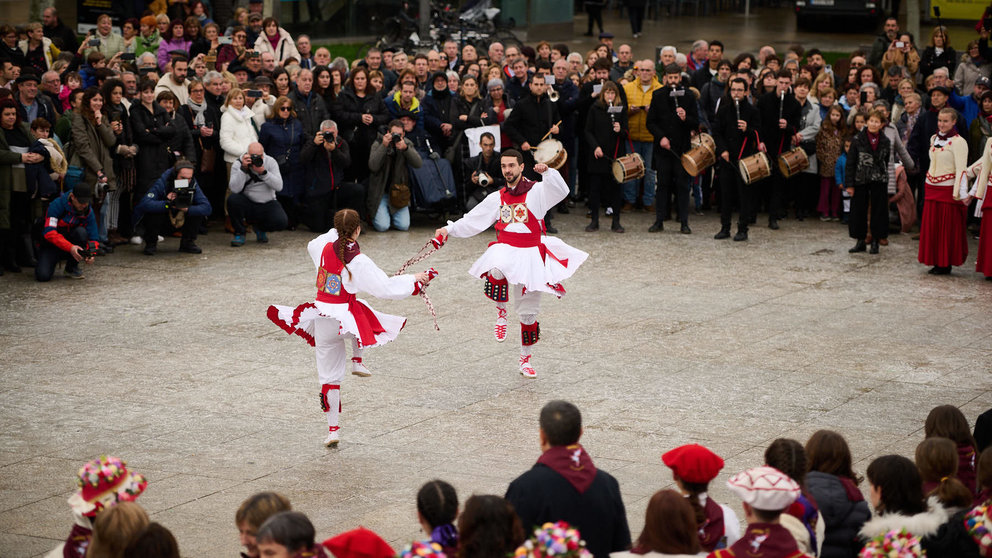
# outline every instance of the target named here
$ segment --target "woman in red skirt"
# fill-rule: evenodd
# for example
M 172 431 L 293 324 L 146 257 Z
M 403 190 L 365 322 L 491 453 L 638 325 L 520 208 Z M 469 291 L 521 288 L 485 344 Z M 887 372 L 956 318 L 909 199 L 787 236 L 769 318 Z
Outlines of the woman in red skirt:
M 921 226 L 918 261 L 933 267 L 928 273 L 938 275 L 950 274 L 952 266 L 961 266 L 967 258 L 968 248 L 966 229 L 966 212 L 970 198 L 966 179 L 968 150 L 967 140 L 959 135 L 955 129 L 957 113 L 953 108 L 943 108 L 938 115 L 938 133 L 931 138 L 930 157 L 930 166 L 926 176 L 925 200 Z
M 987 195 L 989 183 L 992 178 L 992 137 L 986 141 L 981 157 L 969 168 L 969 176 L 978 176 L 969 195 L 978 199 L 979 210 L 976 215 L 982 217 L 981 227 L 976 266 L 976 272 L 982 273 L 987 280 L 992 280 L 992 196 Z

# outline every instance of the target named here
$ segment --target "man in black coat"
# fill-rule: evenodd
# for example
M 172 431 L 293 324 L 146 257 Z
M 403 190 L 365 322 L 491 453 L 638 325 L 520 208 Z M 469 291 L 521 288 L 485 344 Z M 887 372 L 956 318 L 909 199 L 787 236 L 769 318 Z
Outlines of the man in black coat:
M 514 507 L 526 532 L 545 523 L 563 520 L 579 530 L 589 550 L 595 558 L 608 558 L 610 553 L 627 549 L 632 542 L 618 482 L 613 476 L 595 467 L 590 456 L 579 443 L 582 432 L 581 415 L 575 405 L 565 401 L 556 400 L 548 403 L 542 408 L 539 420 L 542 455 L 531 469 L 512 481 L 507 490 L 505 497 Z
M 529 94 L 521 98 L 514 107 L 510 115 L 504 123 L 505 132 L 524 155 L 526 167 L 532 170 L 534 162 L 534 152 L 546 134 L 557 135 L 560 131 L 557 124 L 560 120 L 560 114 L 556 103 L 551 102 L 546 93 L 547 87 L 544 75 L 535 75 L 530 79 L 529 88 Z M 533 175 L 528 178 L 539 180 L 538 175 Z
M 316 134 L 312 140 L 304 144 L 301 150 L 300 160 L 307 170 L 305 186 L 305 209 L 301 221 L 313 231 L 327 231 L 333 224 L 333 215 L 338 210 L 346 208 L 353 209 L 361 214 L 365 213 L 365 192 L 361 183 L 346 182 L 345 173 L 352 163 L 349 144 L 339 133 L 337 124 L 331 120 L 325 120 L 321 125 L 320 133 Z M 367 161 L 363 161 L 359 163 L 367 166 Z
M 568 77 L 568 62 L 563 57 L 554 63 L 553 68 L 554 84 L 549 89 L 549 95 L 552 88 L 559 96 L 556 102 L 562 122 L 560 138 L 568 154 L 568 159 L 565 166 L 561 170 L 566 171 L 563 175 L 573 195 L 575 190 L 577 162 L 579 153 L 577 145 L 576 110 L 579 99 L 579 89 Z M 559 213 L 568 213 L 568 200 L 563 200 L 558 206 Z
M 792 75 L 789 70 L 783 69 L 778 72 L 776 90 L 765 94 L 758 98 L 757 107 L 761 124 L 760 134 L 772 168 L 772 173 L 768 181 L 770 189 L 769 210 L 769 229 L 779 230 L 778 219 L 784 212 L 783 201 L 787 180 L 778 169 L 778 158 L 780 154 L 791 149 L 791 141 L 798 131 L 802 108 L 791 91 Z M 751 199 L 756 203 L 753 212 L 757 212 L 757 200 Z
M 55 7 L 49 7 L 44 10 L 42 15 L 43 31 L 45 37 L 51 39 L 54 45 L 62 51 L 77 52 L 79 45 L 76 33 L 66 26 L 61 20 Z
M 734 237 L 735 241 L 747 240 L 751 209 L 748 188 L 739 172 L 739 159 L 755 154 L 759 149 L 759 140 L 757 132 L 761 126 L 758 111 L 747 100 L 748 83 L 742 78 L 735 78 L 729 82 L 729 98 L 724 96 L 712 122 L 711 132 L 716 146 L 717 161 L 719 165 L 721 228 L 714 238 L 719 240 L 730 237 L 731 217 L 735 199 L 739 206 L 738 230 Z
M 297 79 L 297 89 L 288 95 L 293 102 L 295 111 L 303 126 L 304 142 L 313 140 L 314 136 L 319 132 L 321 122 L 329 118 L 328 110 L 322 97 L 313 91 L 313 73 L 309 70 L 304 69 L 299 72 Z
M 691 135 L 698 131 L 699 123 L 697 103 L 693 93 L 681 86 L 681 69 L 674 63 L 665 67 L 664 86 L 653 93 L 645 124 L 657 143 L 654 148 L 653 163 L 657 172 L 658 193 L 656 203 L 656 222 L 649 228 L 649 232 L 663 231 L 663 219 L 669 212 L 670 191 L 674 189 L 678 205 L 678 214 L 682 234 L 692 234 L 687 221 L 690 194 L 689 177 L 681 164 L 681 156 L 691 148 Z

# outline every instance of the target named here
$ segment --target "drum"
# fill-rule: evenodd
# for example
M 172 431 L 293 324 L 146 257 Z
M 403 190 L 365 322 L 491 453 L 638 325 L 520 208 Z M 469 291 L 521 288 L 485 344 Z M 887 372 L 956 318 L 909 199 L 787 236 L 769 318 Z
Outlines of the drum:
M 739 169 L 743 179 L 746 184 L 751 184 L 762 179 L 770 176 L 771 172 L 770 162 L 766 154 L 760 152 L 745 158 L 739 160 Z
M 784 177 L 788 178 L 806 169 L 810 166 L 809 160 L 805 151 L 800 147 L 796 147 L 781 154 L 778 159 L 779 169 Z
M 645 175 L 645 167 L 643 159 L 638 153 L 632 153 L 615 159 L 612 164 L 612 171 L 614 179 L 618 183 L 622 183 L 633 180 L 639 179 Z
M 545 164 L 549 167 L 557 170 L 563 166 L 567 159 L 567 153 L 562 143 L 555 139 L 548 139 L 541 142 L 537 147 L 533 155 L 536 162 Z
M 709 134 L 701 133 L 692 140 L 693 147 L 681 156 L 681 163 L 686 172 L 693 177 L 697 176 L 716 162 L 715 143 L 713 139 Z

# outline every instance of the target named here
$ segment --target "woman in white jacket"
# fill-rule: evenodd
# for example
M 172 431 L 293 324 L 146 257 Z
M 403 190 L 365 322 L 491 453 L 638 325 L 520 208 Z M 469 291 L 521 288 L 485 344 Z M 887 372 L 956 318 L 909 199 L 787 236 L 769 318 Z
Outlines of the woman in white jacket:
M 239 89 L 232 89 L 228 94 L 223 109 L 219 137 L 220 145 L 223 151 L 229 177 L 232 163 L 248 150 L 249 145 L 257 141 L 258 135 L 253 119 L 254 113 L 251 109 L 245 106 L 245 96 L 243 91 Z
M 253 48 L 260 53 L 269 52 L 273 54 L 278 65 L 283 65 L 288 58 L 293 58 L 300 62 L 301 57 L 290 34 L 284 29 L 280 27 L 277 20 L 272 17 L 268 17 L 263 20 L 262 27 L 263 31 L 258 37 Z

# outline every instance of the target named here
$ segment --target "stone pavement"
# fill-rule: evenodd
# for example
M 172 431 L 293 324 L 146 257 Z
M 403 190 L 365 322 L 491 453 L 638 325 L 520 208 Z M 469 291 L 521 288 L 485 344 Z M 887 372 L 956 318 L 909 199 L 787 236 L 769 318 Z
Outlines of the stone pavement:
M 185 557 L 236 555 L 238 546 L 233 517 L 239 502 L 258 490 L 279 490 L 313 520 L 322 538 L 364 524 L 398 548 L 419 536 L 414 493 L 427 479 L 442 478 L 454 483 L 463 502 L 472 493 L 503 493 L 508 483 L 537 459 L 537 411 L 551 398 L 575 401 L 585 416 L 584 443 L 598 465 L 619 478 L 633 534 L 638 536 L 648 496 L 672 483 L 659 455 L 688 441 L 708 445 L 728 462 L 713 488 L 714 497 L 737 507 L 722 484 L 731 473 L 762 463 L 763 449 L 777 436 L 805 440 L 818 428 L 834 428 L 846 435 L 861 473 L 874 456 L 894 452 L 912 456 L 930 407 L 947 402 L 960 406 L 970 421 L 992 406 L 992 285 L 973 272 L 974 256 L 950 277 L 932 277 L 915 260 L 917 244 L 902 234 L 877 256 L 849 255 L 846 229 L 836 223 L 783 221 L 781 232 L 755 227 L 747 244 L 712 240 L 719 223 L 714 215 L 692 218 L 693 235 L 647 233 L 651 215 L 624 214 L 625 235 L 583 232 L 586 220 L 575 211 L 556 220 L 562 239 L 591 253 L 561 301 L 545 296 L 535 363 L 540 378 L 526 381 L 517 374 L 515 334 L 503 345 L 492 340 L 493 307 L 466 271 L 493 235 L 453 241 L 425 262 L 442 273 L 430 290 L 442 330 L 436 333 L 420 298 L 372 302 L 380 310 L 410 317 L 398 341 L 366 353 L 373 378 L 344 380 L 341 447 L 330 451 L 320 445 L 327 428 L 318 407 L 312 349 L 265 320 L 269 303 L 292 304 L 312 299 L 314 271 L 305 252 L 309 232 L 273 233 L 270 244 L 230 248 L 227 234 L 202 236 L 203 256 L 173 253 L 178 240 L 167 239 L 153 259 L 128 246 L 86 268 L 86 280 L 36 284 L 25 274 L 0 277 L 0 557 L 42 555 L 67 535 L 72 520 L 66 501 L 81 463 L 104 453 L 120 456 L 151 481 L 140 502 L 155 519 L 175 532 Z M 437 224 L 418 219 L 414 231 L 363 234 L 362 249 L 387 271 L 395 270 L 421 247 Z

